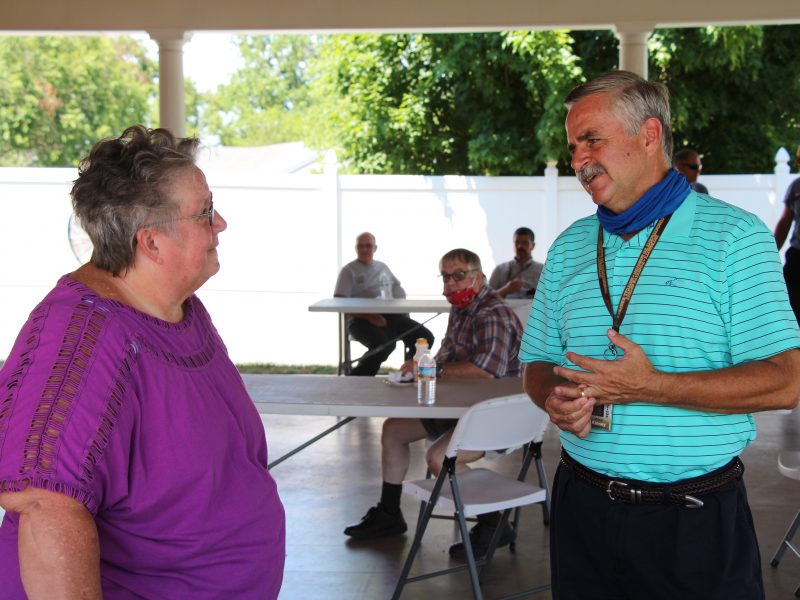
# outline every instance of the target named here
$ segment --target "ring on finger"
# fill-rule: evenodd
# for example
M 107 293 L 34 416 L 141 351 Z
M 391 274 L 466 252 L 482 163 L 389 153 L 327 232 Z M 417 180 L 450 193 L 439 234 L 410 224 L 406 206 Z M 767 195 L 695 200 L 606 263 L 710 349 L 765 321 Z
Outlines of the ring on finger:
M 580 395 L 583 399 L 584 398 L 586 397 L 585 388 L 581 388 L 580 391 Z

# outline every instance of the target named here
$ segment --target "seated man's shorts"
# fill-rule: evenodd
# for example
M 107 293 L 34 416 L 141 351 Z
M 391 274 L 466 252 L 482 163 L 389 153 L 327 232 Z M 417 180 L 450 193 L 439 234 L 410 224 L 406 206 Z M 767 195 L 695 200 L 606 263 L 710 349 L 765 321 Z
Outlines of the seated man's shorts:
M 438 438 L 454 428 L 458 421 L 457 419 L 421 419 L 422 424 L 427 432 L 432 437 Z

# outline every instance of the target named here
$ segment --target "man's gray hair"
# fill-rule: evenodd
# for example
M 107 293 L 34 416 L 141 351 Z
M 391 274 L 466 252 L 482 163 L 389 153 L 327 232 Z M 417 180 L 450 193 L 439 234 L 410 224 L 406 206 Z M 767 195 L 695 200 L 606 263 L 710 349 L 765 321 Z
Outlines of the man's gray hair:
M 465 263 L 469 269 L 476 269 L 482 273 L 482 268 L 479 256 L 473 252 L 469 250 L 461 248 L 457 248 L 450 251 L 443 255 L 440 261 L 440 268 L 444 262 L 459 260 Z
M 90 238 L 94 247 L 90 262 L 97 267 L 118 275 L 134 264 L 137 231 L 149 223 L 161 222 L 160 228 L 169 230 L 175 224 L 170 222 L 179 213 L 180 207 L 165 195 L 173 175 L 194 165 L 194 155 L 200 141 L 194 138 L 178 139 L 167 129 L 149 129 L 137 124 L 125 130 L 120 137 L 102 140 L 93 147 L 89 155 L 81 161 L 78 176 L 71 190 L 73 209 L 79 222 Z
M 624 130 L 629 137 L 635 136 L 648 118 L 657 118 L 662 126 L 661 146 L 667 165 L 672 166 L 673 140 L 671 126 L 671 115 L 668 89 L 661 83 L 648 81 L 636 74 L 628 71 L 613 71 L 594 78 L 575 88 L 565 98 L 565 106 L 570 109 L 581 99 L 597 93 L 613 93 L 612 109 L 617 117 L 622 122 Z

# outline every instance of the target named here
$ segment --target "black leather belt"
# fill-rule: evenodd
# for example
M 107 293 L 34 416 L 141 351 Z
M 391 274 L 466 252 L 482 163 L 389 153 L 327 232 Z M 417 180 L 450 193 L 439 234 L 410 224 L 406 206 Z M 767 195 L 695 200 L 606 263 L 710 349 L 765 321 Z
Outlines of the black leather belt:
M 629 504 L 645 504 L 680 505 L 690 508 L 698 508 L 704 506 L 701 496 L 720 491 L 730 486 L 743 476 L 744 466 L 737 456 L 728 465 L 703 476 L 671 484 L 657 484 L 627 479 L 623 480 L 615 480 L 589 469 L 576 461 L 562 449 L 561 464 L 572 472 L 580 480 L 594 487 L 605 490 L 611 501 Z

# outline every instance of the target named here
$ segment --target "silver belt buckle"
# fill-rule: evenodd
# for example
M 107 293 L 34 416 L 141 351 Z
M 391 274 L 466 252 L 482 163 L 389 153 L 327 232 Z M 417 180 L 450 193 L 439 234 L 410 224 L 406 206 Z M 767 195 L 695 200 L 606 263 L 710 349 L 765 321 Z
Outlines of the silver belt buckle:
M 613 495 L 613 486 L 618 485 L 622 487 L 629 487 L 626 483 L 613 480 L 610 480 L 607 486 L 606 492 L 609 498 L 612 502 L 616 502 L 616 498 Z M 630 491 L 633 492 L 633 490 Z
M 630 504 L 638 505 L 642 503 L 642 490 L 638 488 L 632 488 L 627 484 L 623 482 L 612 480 L 610 480 L 606 490 L 606 492 L 612 502 L 616 501 L 613 495 L 613 486 L 617 485 L 628 489 L 629 499 Z

